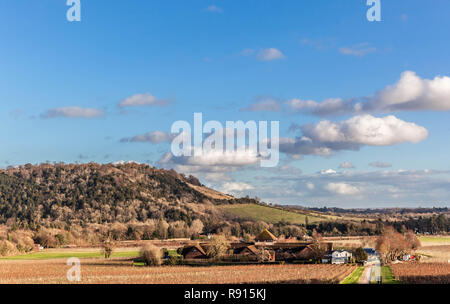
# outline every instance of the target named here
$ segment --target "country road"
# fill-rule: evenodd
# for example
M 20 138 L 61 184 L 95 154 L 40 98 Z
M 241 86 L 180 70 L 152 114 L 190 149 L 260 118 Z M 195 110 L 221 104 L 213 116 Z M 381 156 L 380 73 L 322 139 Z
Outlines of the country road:
M 374 264 L 366 267 L 359 282 L 359 284 L 364 284 L 377 283 L 381 283 L 381 263 L 378 259 Z
M 370 282 L 371 275 L 372 271 L 372 266 L 368 266 L 370 267 L 366 267 L 363 273 L 359 282 L 359 284 L 369 284 Z

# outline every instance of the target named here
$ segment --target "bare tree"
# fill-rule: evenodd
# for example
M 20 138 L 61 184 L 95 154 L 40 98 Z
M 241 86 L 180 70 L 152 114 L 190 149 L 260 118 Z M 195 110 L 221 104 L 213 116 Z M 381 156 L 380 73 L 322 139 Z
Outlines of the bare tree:
M 108 237 L 103 240 L 102 245 L 101 253 L 103 254 L 106 259 L 109 259 L 111 256 L 114 250 L 115 246 L 114 242 Z
M 377 239 L 376 246 L 377 251 L 381 254 L 384 261 L 387 262 L 393 261 L 404 255 L 420 245 L 416 240 L 415 235 L 413 238 L 409 232 L 403 235 L 395 230 L 395 227 L 389 226 L 384 228 L 382 235 Z
M 224 235 L 217 235 L 212 238 L 212 239 L 210 244 L 207 250 L 207 254 L 210 258 L 219 259 L 223 257 L 227 252 L 230 246 L 229 242 L 228 241 Z
M 326 251 L 326 245 L 325 245 L 323 240 L 322 235 L 314 230 L 312 234 L 312 243 L 309 248 L 311 249 L 311 256 L 315 262 L 319 261 L 322 258 Z

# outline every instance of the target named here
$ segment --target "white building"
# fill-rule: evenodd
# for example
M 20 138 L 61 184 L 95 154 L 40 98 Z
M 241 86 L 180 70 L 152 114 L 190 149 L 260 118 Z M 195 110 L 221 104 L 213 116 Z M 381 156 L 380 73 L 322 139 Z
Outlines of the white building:
M 342 264 L 350 262 L 352 255 L 352 253 L 344 250 L 335 250 L 337 251 L 333 251 L 331 255 L 331 263 L 334 264 Z

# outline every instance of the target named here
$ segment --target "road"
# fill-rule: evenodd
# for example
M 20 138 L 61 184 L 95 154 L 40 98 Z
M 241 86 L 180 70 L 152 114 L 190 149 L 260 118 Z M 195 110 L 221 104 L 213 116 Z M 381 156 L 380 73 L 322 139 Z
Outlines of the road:
M 373 264 L 369 266 L 368 265 L 362 275 L 361 280 L 360 278 L 359 284 L 364 284 L 377 283 L 381 283 L 381 263 L 378 259 L 375 263 L 374 261 Z

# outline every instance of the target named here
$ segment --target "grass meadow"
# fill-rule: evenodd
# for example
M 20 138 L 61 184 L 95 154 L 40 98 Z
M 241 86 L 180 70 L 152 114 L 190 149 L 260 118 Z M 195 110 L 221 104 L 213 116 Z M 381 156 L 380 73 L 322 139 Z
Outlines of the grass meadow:
M 320 217 L 312 215 L 307 215 L 291 211 L 281 210 L 276 208 L 264 206 L 253 204 L 238 204 L 234 205 L 224 205 L 219 207 L 226 213 L 245 219 L 251 219 L 257 221 L 262 221 L 273 224 L 278 223 L 282 221 L 288 222 L 294 224 L 305 224 L 306 217 L 308 217 L 308 223 L 314 223 L 326 220 L 325 218 Z

